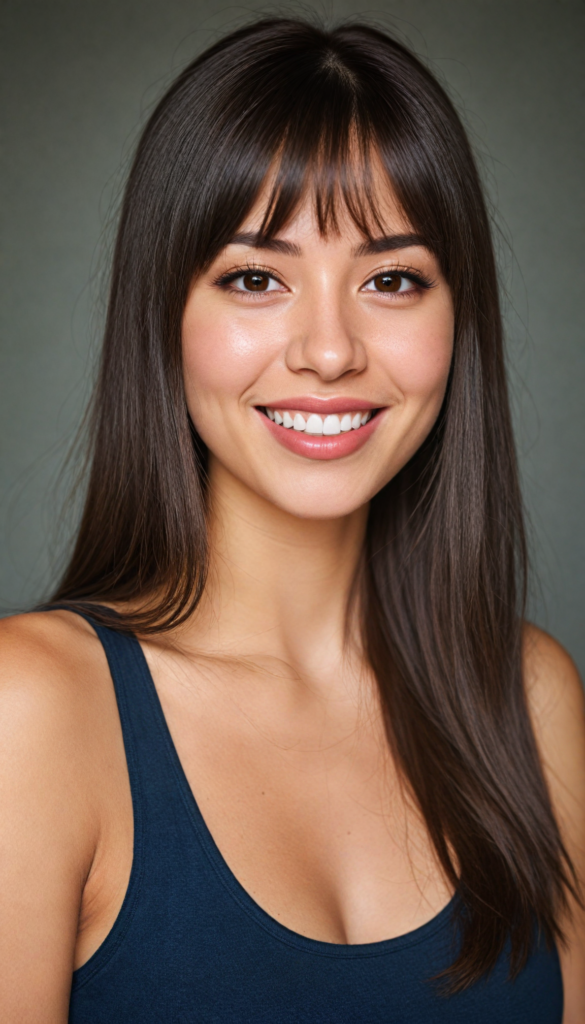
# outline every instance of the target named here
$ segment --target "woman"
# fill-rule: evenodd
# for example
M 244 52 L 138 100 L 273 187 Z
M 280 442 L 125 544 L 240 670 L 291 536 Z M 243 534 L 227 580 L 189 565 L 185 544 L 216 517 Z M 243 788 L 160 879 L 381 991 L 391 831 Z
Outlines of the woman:
M 328 34 L 300 21 L 259 22 L 222 40 L 183 72 L 152 115 L 138 147 L 121 213 L 101 371 L 90 426 L 92 452 L 85 508 L 69 566 L 49 607 L 2 623 L 2 1020 L 97 1024 L 115 1021 L 425 1022 L 490 1021 L 573 1024 L 585 1020 L 585 926 L 580 894 L 585 844 L 585 729 L 581 688 L 571 660 L 553 640 L 523 621 L 525 550 L 504 372 L 496 278 L 486 210 L 470 148 L 452 105 L 430 73 L 398 43 L 365 26 L 345 26 Z

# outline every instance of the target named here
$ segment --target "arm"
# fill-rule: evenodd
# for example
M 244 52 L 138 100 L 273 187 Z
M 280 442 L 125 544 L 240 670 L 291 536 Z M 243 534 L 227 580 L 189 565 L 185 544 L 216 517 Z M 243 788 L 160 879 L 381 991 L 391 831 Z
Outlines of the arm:
M 585 701 L 581 681 L 573 662 L 561 646 L 548 635 L 529 626 L 526 633 L 525 670 L 529 706 L 553 807 L 565 845 L 575 867 L 584 895 L 585 885 Z M 565 1001 L 563 1024 L 582 1024 L 585 1020 L 585 911 L 571 899 L 569 917 L 562 922 L 567 942 L 559 951 L 563 976 Z
M 88 796 L 84 749 L 84 716 L 82 690 L 66 657 L 50 642 L 55 630 L 38 628 L 38 622 L 48 616 L 25 616 L 0 622 L 0 925 L 0 1002 L 4 1024 L 66 1024 L 82 891 L 92 862 L 96 833 L 92 804 Z

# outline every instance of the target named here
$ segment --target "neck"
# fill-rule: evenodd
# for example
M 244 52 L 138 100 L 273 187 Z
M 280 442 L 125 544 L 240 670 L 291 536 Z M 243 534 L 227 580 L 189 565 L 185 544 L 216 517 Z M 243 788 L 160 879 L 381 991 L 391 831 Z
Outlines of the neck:
M 346 648 L 348 599 L 358 566 L 365 534 L 367 505 L 342 518 L 310 520 L 298 518 L 278 508 L 251 490 L 212 458 L 210 466 L 210 574 L 204 597 L 192 622 L 192 634 L 198 648 L 218 654 L 251 657 L 257 656 L 278 658 L 305 675 L 317 676 L 328 672 L 326 667 L 339 662 Z

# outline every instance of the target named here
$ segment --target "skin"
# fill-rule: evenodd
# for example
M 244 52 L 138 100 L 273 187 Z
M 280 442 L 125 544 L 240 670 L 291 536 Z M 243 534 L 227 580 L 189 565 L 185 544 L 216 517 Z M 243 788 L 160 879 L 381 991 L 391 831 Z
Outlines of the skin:
M 300 934 L 335 943 L 368 943 L 408 932 L 435 916 L 451 897 L 418 813 L 402 786 L 387 750 L 374 681 L 363 664 L 354 623 L 346 621 L 347 597 L 359 562 L 369 499 L 400 469 L 428 434 L 441 407 L 452 353 L 453 313 L 449 289 L 432 254 L 421 245 L 370 255 L 357 251 L 364 238 L 343 218 L 339 234 L 319 236 L 308 201 L 279 237 L 296 248 L 277 252 L 231 243 L 193 286 L 185 308 L 183 338 L 185 392 L 191 416 L 210 451 L 211 573 L 204 597 L 192 620 L 165 637 L 142 642 L 180 759 L 216 843 L 236 877 L 265 911 Z M 89 625 L 70 613 L 52 611 L 1 621 L 0 750 L 0 893 L 0 1000 L 5 1021 L 65 1024 L 72 969 L 87 961 L 112 928 L 124 896 L 132 863 L 132 812 L 125 758 L 114 694 L 102 648 Z M 585 877 L 585 715 L 582 689 L 572 661 L 553 639 L 527 626 L 525 659 L 527 695 L 555 812 L 578 871 Z M 299 455 L 280 443 L 259 407 L 302 396 L 357 399 L 383 409 L 363 446 L 346 457 L 325 459 Z M 566 1024 L 585 1020 L 585 928 L 582 912 L 574 912 L 562 958 Z M 217 280 L 249 264 L 270 273 L 279 286 L 251 295 Z M 421 273 L 430 286 L 384 295 L 368 285 L 382 271 Z M 388 234 L 407 234 L 411 229 L 390 200 L 383 209 Z M 261 222 L 262 198 L 241 230 L 253 235 Z

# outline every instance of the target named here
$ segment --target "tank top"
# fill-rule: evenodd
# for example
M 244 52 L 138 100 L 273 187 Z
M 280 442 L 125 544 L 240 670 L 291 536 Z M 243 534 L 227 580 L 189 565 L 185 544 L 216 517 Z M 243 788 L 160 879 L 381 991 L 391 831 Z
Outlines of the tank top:
M 105 649 L 116 694 L 130 780 L 134 821 L 134 851 L 130 878 L 121 910 L 109 934 L 88 961 L 73 973 L 68 1024 L 263 1024 L 518 1024 L 561 1024 L 564 1005 L 558 952 L 537 941 L 525 968 L 513 982 L 508 979 L 508 955 L 504 953 L 490 974 L 459 994 L 445 996 L 432 979 L 452 962 L 457 944 L 453 900 L 431 921 L 400 937 L 365 944 L 343 945 L 309 939 L 285 927 L 263 910 L 242 887 L 223 858 L 199 810 L 178 758 L 145 657 L 135 637 L 95 623 L 89 614 L 80 612 L 92 625 Z

